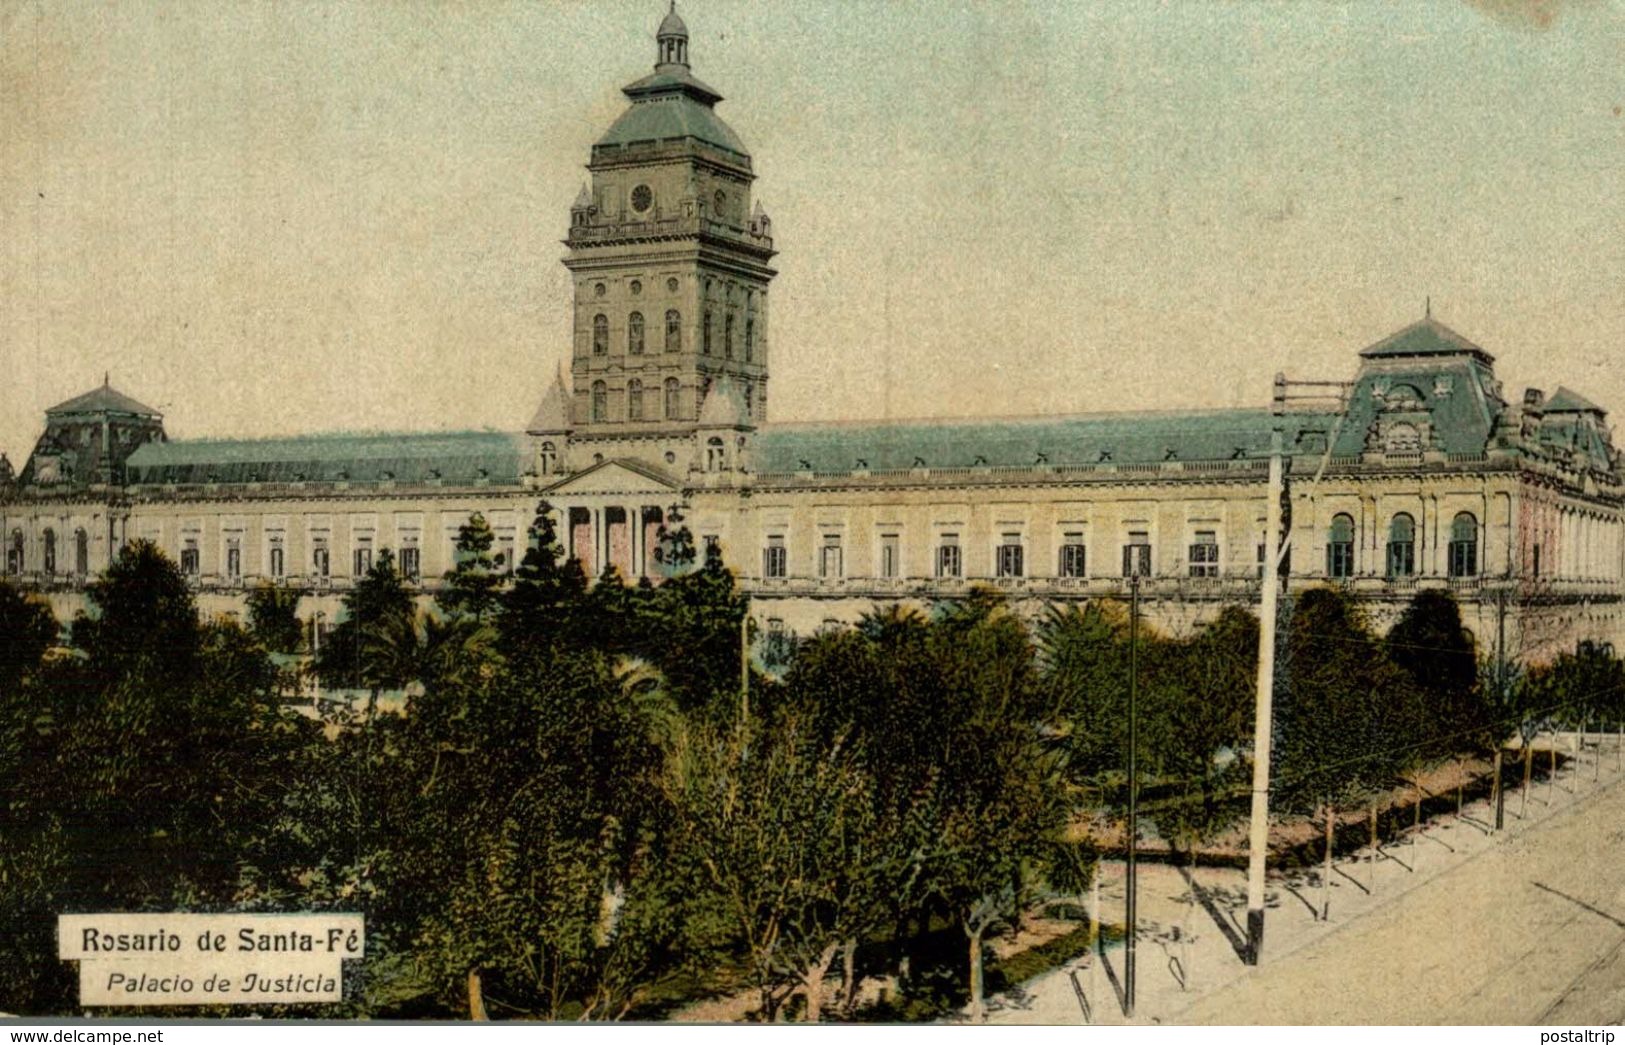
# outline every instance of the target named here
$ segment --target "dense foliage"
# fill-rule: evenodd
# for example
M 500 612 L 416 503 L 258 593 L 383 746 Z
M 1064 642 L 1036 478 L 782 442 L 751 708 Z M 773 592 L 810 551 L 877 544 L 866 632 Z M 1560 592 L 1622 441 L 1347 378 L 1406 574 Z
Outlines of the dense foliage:
M 298 594 L 266 589 L 250 598 L 250 627 L 201 619 L 183 576 L 154 546 L 126 546 L 64 638 L 45 603 L 0 584 L 0 816 L 0 1010 L 40 1015 L 74 1010 L 72 969 L 55 958 L 55 914 L 70 909 L 362 910 L 369 926 L 366 965 L 334 1015 L 581 1019 L 652 1017 L 707 990 L 747 992 L 755 1018 L 851 1019 L 865 1005 L 864 977 L 895 977 L 894 1016 L 981 1007 L 987 942 L 1045 906 L 1076 908 L 1098 857 L 1123 837 L 1091 833 L 1123 809 L 1132 671 L 1144 826 L 1188 853 L 1222 835 L 1244 809 L 1259 624 L 1235 606 L 1185 636 L 1160 634 L 1108 599 L 1051 608 L 1032 623 L 989 590 L 927 609 L 878 608 L 855 625 L 770 644 L 749 631 L 746 602 L 712 548 L 700 563 L 680 515 L 659 535 L 663 582 L 626 585 L 612 569 L 592 582 L 563 553 L 543 504 L 518 567 L 494 561 L 491 530 L 476 516 L 459 532 L 457 565 L 434 603 L 417 598 L 383 550 L 312 658 L 324 680 L 359 699 L 322 709 L 283 703 L 270 656 L 299 647 Z M 1476 651 L 1447 595 L 1421 595 L 1382 639 L 1341 592 L 1307 590 L 1283 616 L 1276 718 L 1278 804 L 1306 812 L 1373 795 L 1422 764 L 1501 739 L 1526 723 L 1619 722 L 1625 673 L 1612 651 L 1588 645 L 1502 683 L 1480 686 Z

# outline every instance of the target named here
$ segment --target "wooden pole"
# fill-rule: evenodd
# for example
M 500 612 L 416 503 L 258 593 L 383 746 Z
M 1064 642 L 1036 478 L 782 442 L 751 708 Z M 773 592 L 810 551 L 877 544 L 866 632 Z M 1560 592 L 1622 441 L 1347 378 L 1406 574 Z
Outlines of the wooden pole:
M 1282 431 L 1278 425 L 1272 432 L 1266 510 L 1265 567 L 1261 581 L 1260 632 L 1259 660 L 1257 665 L 1248 869 L 1246 963 L 1257 966 L 1261 957 L 1264 930 L 1273 695 L 1277 605 L 1279 588 L 1282 475 Z

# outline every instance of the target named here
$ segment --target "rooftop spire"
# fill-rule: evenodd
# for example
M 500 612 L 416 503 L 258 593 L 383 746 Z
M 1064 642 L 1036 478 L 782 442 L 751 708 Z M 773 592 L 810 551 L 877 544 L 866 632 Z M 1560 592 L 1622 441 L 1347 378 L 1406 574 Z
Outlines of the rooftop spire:
M 688 68 L 688 34 L 686 26 L 675 10 L 675 0 L 671 0 L 670 9 L 657 30 L 657 71 L 664 71 L 670 67 Z

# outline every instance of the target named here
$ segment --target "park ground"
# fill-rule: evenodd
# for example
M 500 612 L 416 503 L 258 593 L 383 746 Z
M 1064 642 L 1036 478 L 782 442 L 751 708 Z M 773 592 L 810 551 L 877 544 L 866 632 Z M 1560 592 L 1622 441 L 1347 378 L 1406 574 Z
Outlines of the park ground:
M 1625 760 L 1612 735 L 1576 751 L 1576 737 L 1551 741 L 1572 754 L 1552 780 L 1536 782 L 1525 806 L 1516 790 L 1507 794 L 1505 830 L 1492 833 L 1493 812 L 1487 799 L 1467 803 L 1460 816 L 1438 815 L 1404 838 L 1340 855 L 1325 889 L 1317 866 L 1271 874 L 1263 963 L 1247 967 L 1236 951 L 1245 921 L 1245 873 L 1231 868 L 1197 867 L 1195 899 L 1185 871 L 1163 863 L 1140 865 L 1136 1012 L 1127 1018 L 1121 1009 L 1122 950 L 1085 956 L 993 999 L 989 1022 L 1011 1024 L 1532 1024 L 1595 1025 L 1625 1020 Z M 1102 903 L 1107 922 L 1123 909 L 1123 866 L 1103 864 Z M 1316 911 L 1329 900 L 1330 918 L 1322 921 Z

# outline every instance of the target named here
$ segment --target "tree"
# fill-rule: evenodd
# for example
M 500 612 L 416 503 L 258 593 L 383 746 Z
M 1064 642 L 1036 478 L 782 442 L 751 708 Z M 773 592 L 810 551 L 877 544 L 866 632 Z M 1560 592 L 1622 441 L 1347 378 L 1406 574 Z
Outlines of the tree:
M 16 693 L 25 679 L 36 673 L 47 650 L 57 639 L 58 625 L 47 603 L 36 597 L 22 593 L 7 582 L 0 581 L 0 695 Z
M 316 660 L 316 669 L 330 685 L 371 690 L 373 703 L 381 689 L 402 686 L 415 675 L 409 658 L 401 656 L 400 647 L 380 639 L 407 633 L 415 612 L 411 593 L 405 588 L 390 551 L 386 547 L 368 571 L 343 598 L 344 613 L 323 644 Z
M 438 604 L 448 615 L 468 617 L 481 624 L 498 607 L 500 586 L 504 583 L 509 563 L 499 565 L 491 551 L 496 537 L 482 514 L 475 512 L 459 529 L 455 547 L 455 567 L 445 575 L 447 584 L 436 598 Z
M 1428 753 L 1443 756 L 1476 747 L 1488 722 L 1488 712 L 1479 692 L 1477 652 L 1472 638 L 1463 626 L 1456 600 L 1446 591 L 1424 590 L 1417 592 L 1383 641 L 1390 660 L 1409 674 L 1427 705 L 1431 728 L 1440 740 Z
M 271 653 L 294 654 L 300 646 L 303 628 L 297 613 L 300 591 L 263 582 L 248 593 L 246 603 L 250 632 Z
M 512 586 L 501 595 L 498 625 L 503 650 L 508 656 L 533 655 L 561 644 L 573 644 L 580 640 L 582 623 L 579 610 L 587 589 L 586 579 L 578 559 L 566 559 L 552 520 L 552 507 L 545 501 L 541 501 L 527 533 L 527 548 Z

